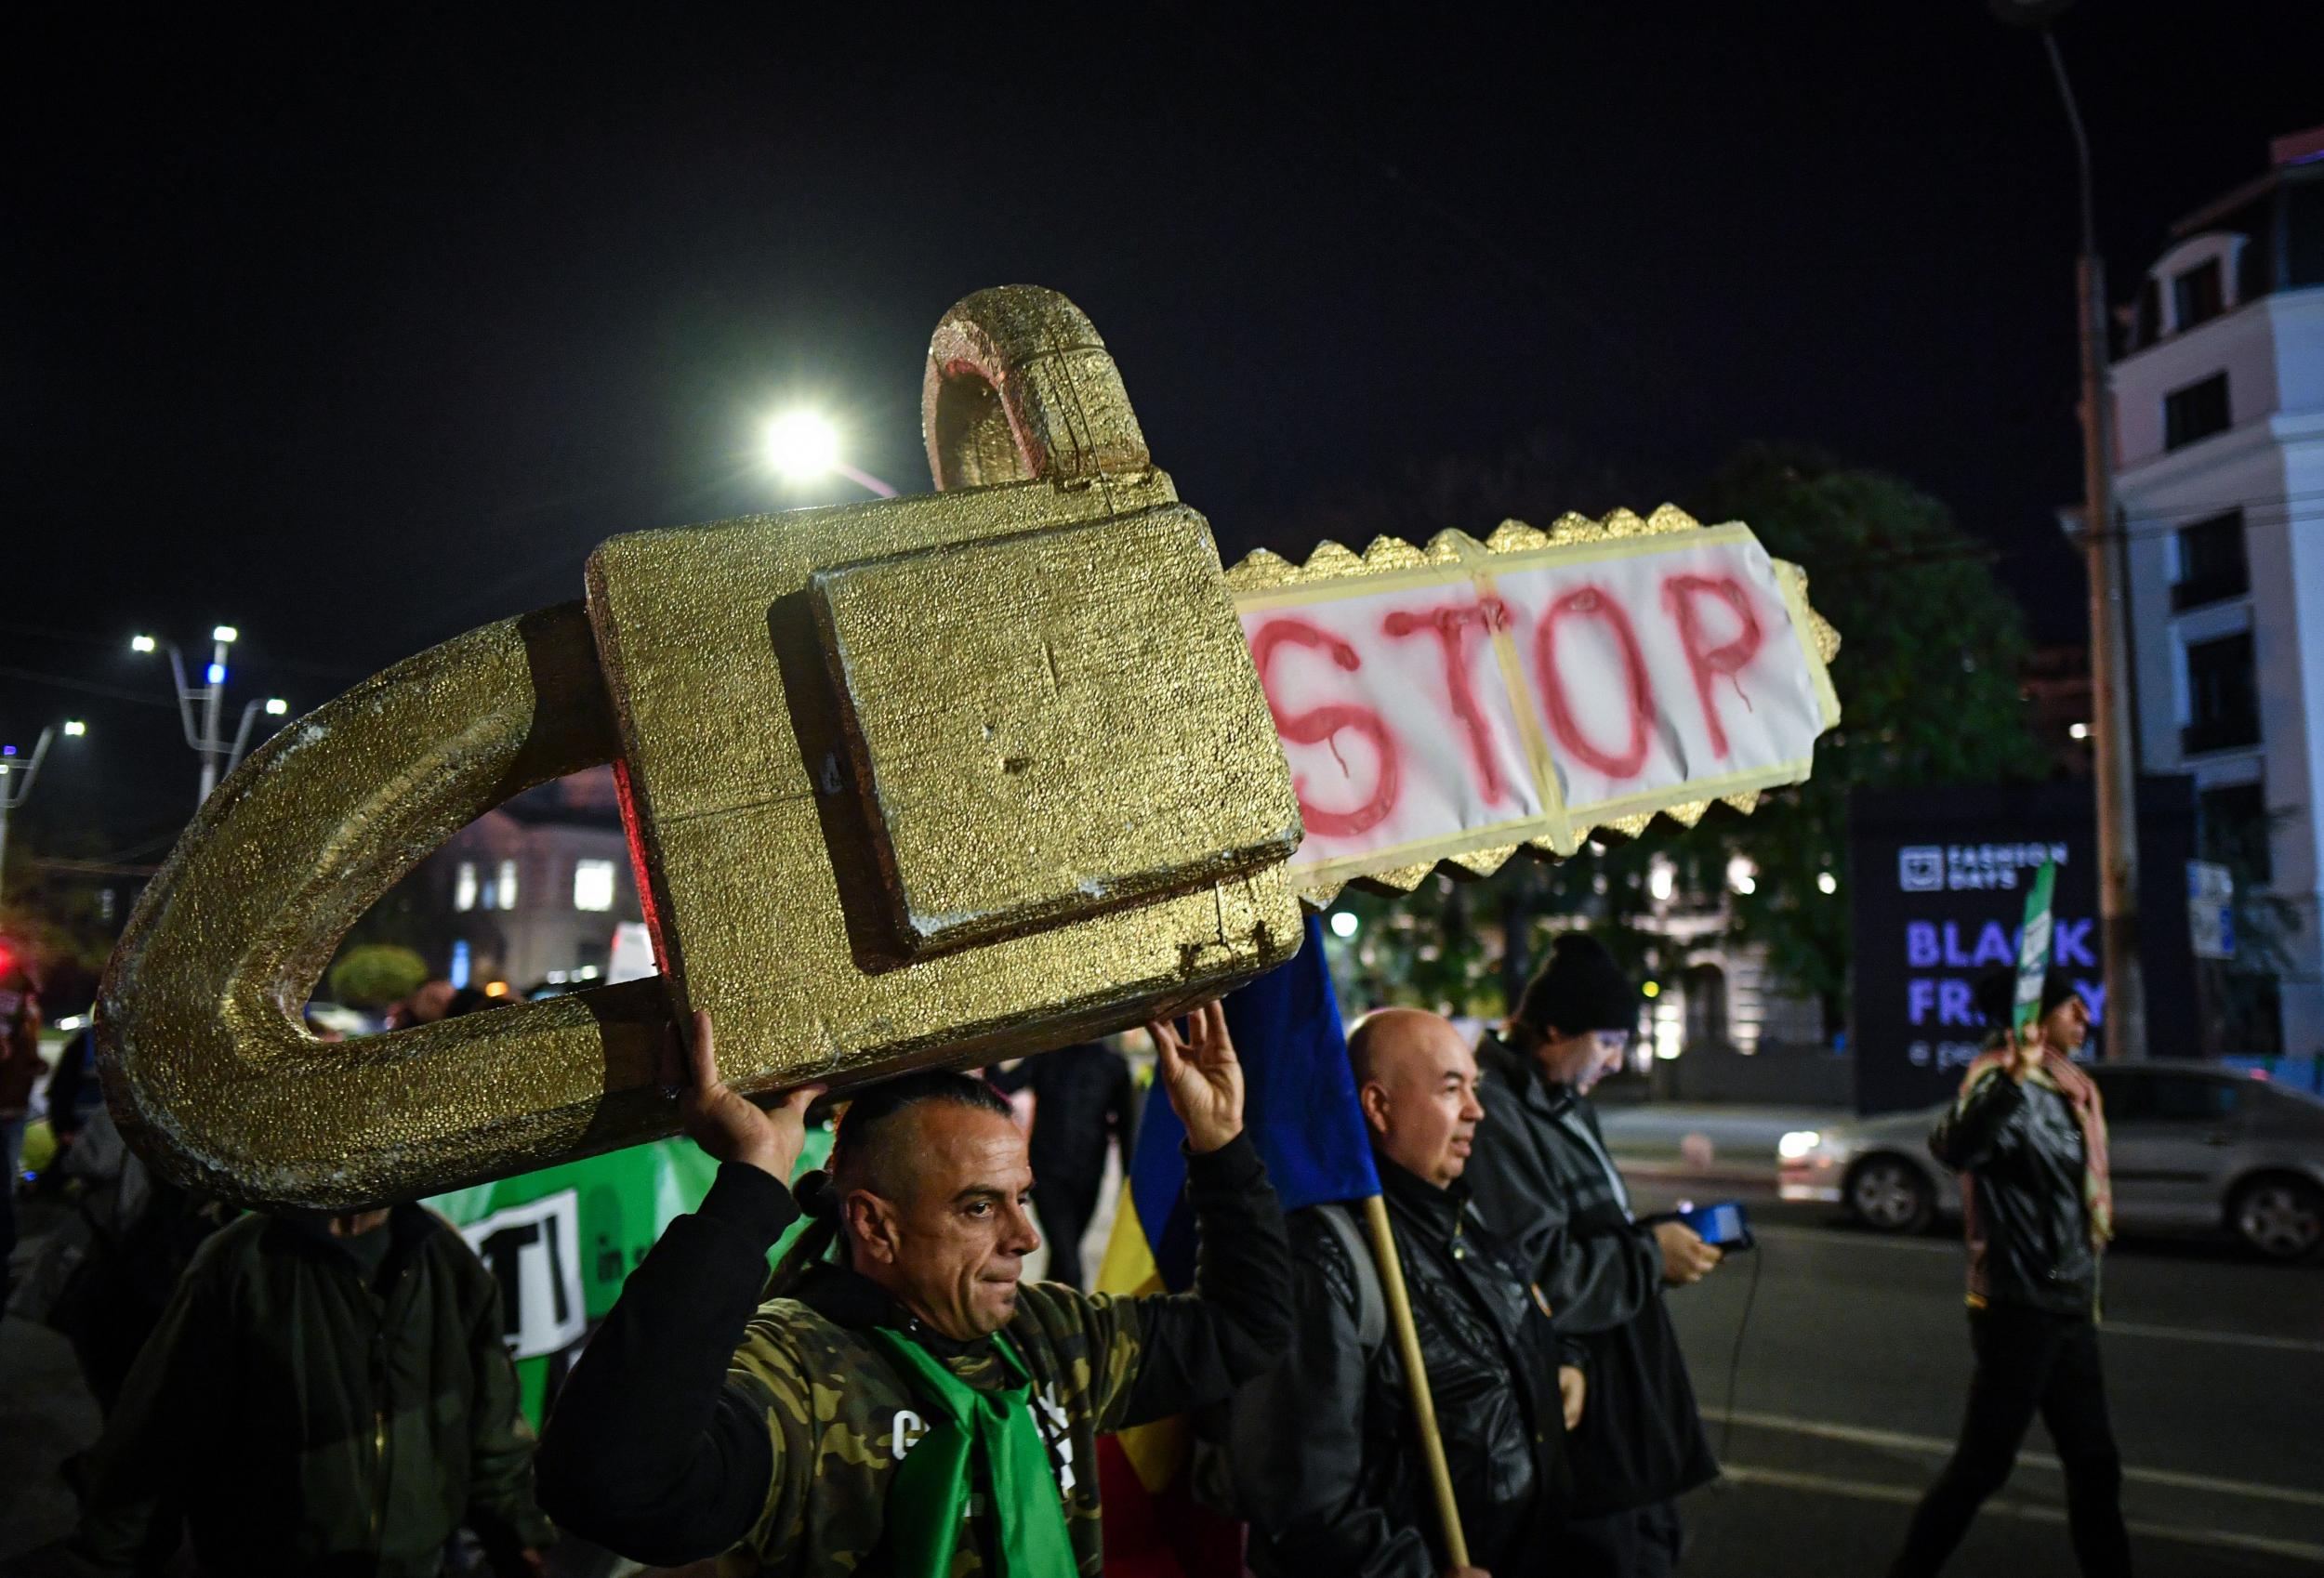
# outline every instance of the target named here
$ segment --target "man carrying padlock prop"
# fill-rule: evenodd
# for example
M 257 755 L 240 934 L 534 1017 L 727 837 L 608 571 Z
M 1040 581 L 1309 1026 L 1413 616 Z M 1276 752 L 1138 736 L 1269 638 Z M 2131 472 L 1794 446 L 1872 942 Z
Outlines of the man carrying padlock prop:
M 632 1558 L 672 1566 L 736 1549 L 771 1573 L 891 1573 L 940 1578 L 964 1570 L 1050 1578 L 1102 1569 L 1095 1437 L 1221 1400 L 1278 1357 L 1290 1335 L 1290 1279 L 1284 1217 L 1242 1124 L 1243 1075 L 1216 1002 L 1191 1014 L 1187 1032 L 1154 1024 L 1159 1078 L 1187 1131 L 1188 1190 L 1202 1251 L 1194 1296 L 1092 1297 L 1062 1283 L 1023 1281 L 1023 1258 L 1041 1243 L 1026 1212 L 1034 1178 L 1008 1100 L 979 1079 L 941 1070 L 914 1072 L 868 1087 L 842 1115 L 829 1166 L 786 1190 L 811 1086 L 766 1111 L 720 1082 L 711 1023 L 697 1019 L 684 1111 L 689 1133 L 723 1164 L 700 1211 L 673 1224 L 636 1272 L 562 1391 L 538 1461 L 543 1504 L 561 1525 Z M 767 1249 L 803 1208 L 815 1218 L 761 1302 Z

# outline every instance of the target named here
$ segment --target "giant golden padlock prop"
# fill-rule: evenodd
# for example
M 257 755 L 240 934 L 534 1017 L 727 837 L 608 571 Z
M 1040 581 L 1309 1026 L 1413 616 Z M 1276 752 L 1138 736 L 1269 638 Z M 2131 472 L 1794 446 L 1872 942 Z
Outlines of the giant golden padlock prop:
M 655 1048 L 690 1009 L 715 1016 L 726 1077 L 751 1093 L 1034 1053 L 1173 1011 L 1290 957 L 1301 912 L 1352 878 L 1406 888 L 1439 860 L 1487 871 L 1521 845 L 1561 853 L 1595 824 L 1625 828 L 1806 776 L 1814 736 L 1838 717 L 1823 666 L 1837 640 L 1805 605 L 1804 581 L 1735 526 L 1704 531 L 1673 511 L 1401 545 L 1221 569 L 1207 525 L 1153 464 L 1114 362 L 1084 315 L 1056 293 L 1017 286 L 971 295 L 939 323 L 924 374 L 922 427 L 938 493 L 617 536 L 591 555 L 585 599 L 482 627 L 391 668 L 280 731 L 205 802 L 131 918 L 99 993 L 99 1061 L 115 1116 L 146 1158 L 179 1182 L 233 1200 L 341 1209 L 418 1196 L 669 1134 L 675 1097 L 654 1081 Z M 474 817 L 533 785 L 612 762 L 662 976 L 333 1045 L 310 1037 L 298 1013 L 344 933 L 403 874 Z M 1636 698 L 1691 668 L 1707 723 L 1631 717 L 1634 754 L 1558 681 L 1578 654 L 1620 674 Z M 1429 747 L 1395 662 L 1434 647 L 1459 742 Z M 1635 637 L 1621 601 L 1660 563 L 1670 652 Z M 1750 635 L 1750 739 L 1730 740 L 1710 685 L 1739 672 Z M 1369 680 L 1392 693 L 1307 705 L 1302 691 Z

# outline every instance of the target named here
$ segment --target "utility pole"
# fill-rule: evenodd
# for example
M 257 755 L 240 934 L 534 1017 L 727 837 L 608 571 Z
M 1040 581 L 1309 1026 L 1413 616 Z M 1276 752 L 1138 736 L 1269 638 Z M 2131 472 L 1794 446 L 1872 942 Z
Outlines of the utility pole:
M 213 652 L 200 686 L 190 685 L 182 652 L 174 641 L 159 642 L 152 635 L 140 634 L 132 638 L 132 651 L 149 654 L 161 646 L 167 647 L 186 743 L 201 758 L 202 768 L 197 806 L 206 801 L 221 777 L 231 772 L 245 752 L 256 717 L 262 708 L 270 716 L 280 717 L 287 713 L 287 704 L 280 698 L 254 699 L 245 704 L 232 740 L 224 738 L 220 726 L 229 648 L 240 638 L 236 627 L 221 625 L 212 630 Z
M 2109 1059 L 2144 1059 L 2147 1048 L 2143 968 L 2138 948 L 2138 889 L 2134 763 L 2121 558 L 2111 496 L 2111 404 L 2106 380 L 2108 356 L 2106 289 L 2096 239 L 2089 141 L 2054 35 L 2045 24 L 2040 33 L 2073 133 L 2078 163 L 2080 235 L 2078 283 L 2085 496 L 2083 541 L 2087 568 L 2100 878 L 2100 914 L 2106 993 L 2102 1050 Z
M 51 727 L 44 728 L 29 758 L 18 757 L 13 747 L 6 747 L 0 757 L 0 896 L 4 896 L 6 857 L 11 815 L 28 800 L 57 730 Z M 86 734 L 86 724 L 73 719 L 63 725 L 66 735 L 76 737 Z

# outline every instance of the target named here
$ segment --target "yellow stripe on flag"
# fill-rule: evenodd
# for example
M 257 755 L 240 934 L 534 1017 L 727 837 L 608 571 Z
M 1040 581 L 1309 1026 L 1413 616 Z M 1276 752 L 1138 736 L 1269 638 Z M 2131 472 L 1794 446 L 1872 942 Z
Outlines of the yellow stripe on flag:
M 1141 1296 L 1167 1292 L 1129 1185 L 1126 1180 L 1096 1283 L 1097 1292 L 1125 1297 Z M 1141 1482 L 1150 1492 L 1158 1492 L 1179 1479 L 1187 1458 L 1190 1440 L 1184 1416 L 1172 1416 L 1119 1431 L 1116 1439 Z

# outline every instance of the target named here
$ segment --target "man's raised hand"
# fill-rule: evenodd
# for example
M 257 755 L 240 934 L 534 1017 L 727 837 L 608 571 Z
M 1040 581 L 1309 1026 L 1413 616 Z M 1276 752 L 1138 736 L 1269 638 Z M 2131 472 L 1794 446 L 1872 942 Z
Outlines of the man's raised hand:
M 1216 1151 L 1243 1131 L 1244 1075 L 1230 1037 L 1222 1006 L 1214 999 L 1187 1015 L 1188 1034 L 1182 1036 L 1172 1022 L 1152 1021 L 1145 1026 L 1155 1045 L 1158 1062 L 1157 1074 L 1187 1132 L 1189 1146 L 1197 1154 Z
M 737 1162 L 758 1167 L 787 1185 L 805 1140 L 804 1113 L 824 1086 L 812 1085 L 788 1093 L 771 1110 L 763 1109 L 727 1085 L 718 1072 L 713 1025 L 707 1012 L 695 1011 L 691 1049 L 682 1047 L 674 1030 L 660 1051 L 662 1082 L 680 1090 L 680 1110 L 686 1132 L 701 1149 L 719 1162 Z

